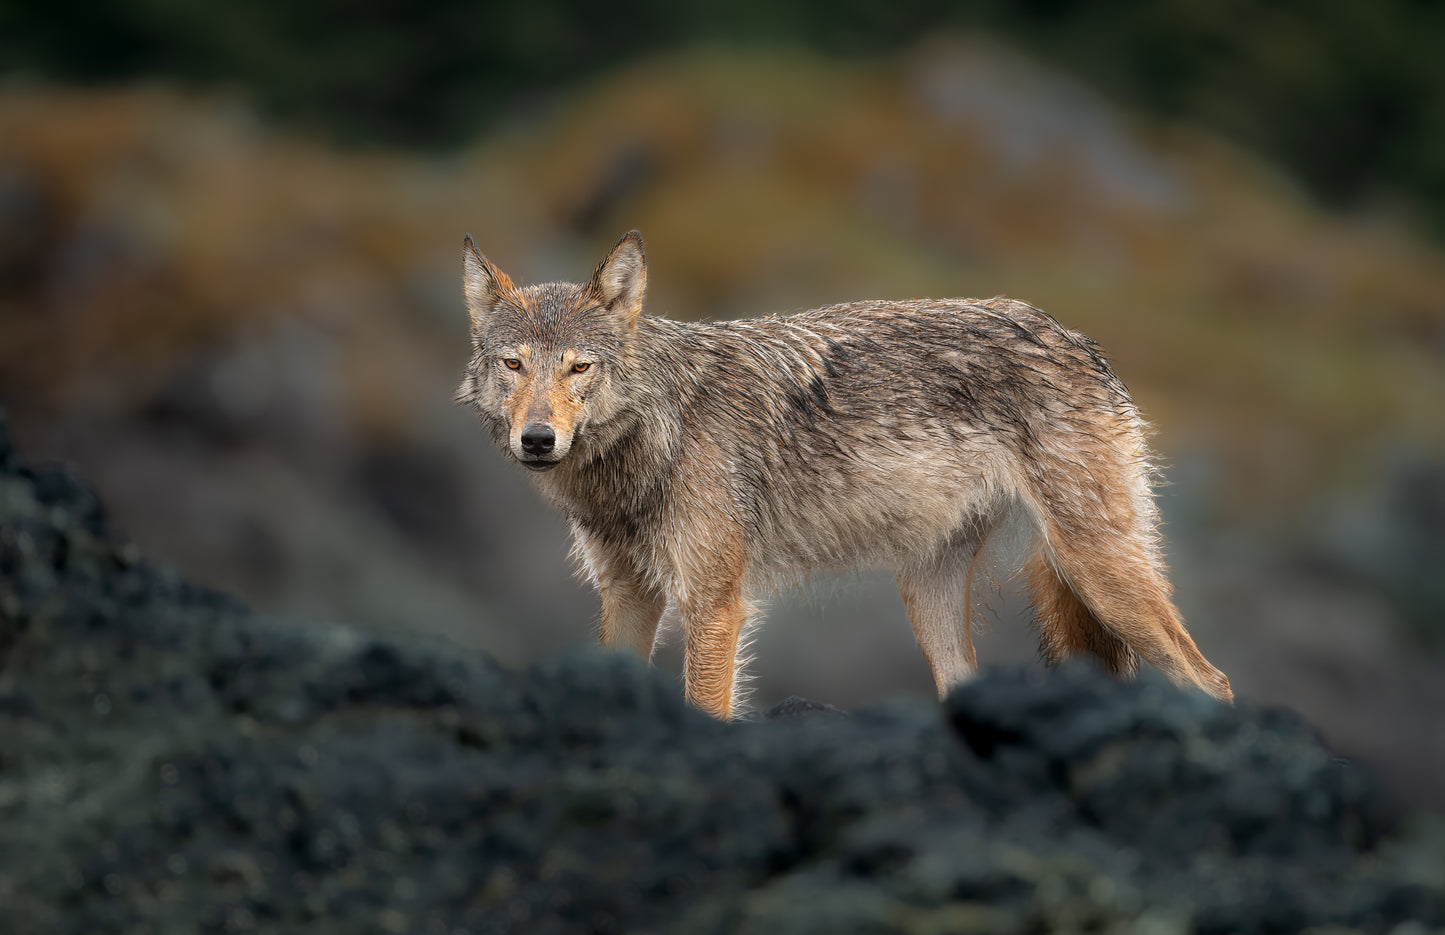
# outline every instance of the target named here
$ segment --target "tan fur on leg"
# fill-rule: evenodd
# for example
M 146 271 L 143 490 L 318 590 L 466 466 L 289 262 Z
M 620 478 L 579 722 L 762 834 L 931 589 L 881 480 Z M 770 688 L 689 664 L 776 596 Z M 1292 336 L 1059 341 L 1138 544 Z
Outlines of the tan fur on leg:
M 732 713 L 736 662 L 739 637 L 750 615 L 751 607 L 738 592 L 717 601 L 708 601 L 701 606 L 683 607 L 683 625 L 685 632 L 684 663 L 685 692 L 689 701 L 719 719 L 727 719 Z
M 574 556 L 579 562 L 585 575 L 599 588 L 602 601 L 600 641 L 604 646 L 630 649 L 650 661 L 660 620 L 666 606 L 666 595 L 663 590 L 647 582 L 630 559 L 574 525 Z
M 897 582 L 914 634 L 930 666 L 939 696 L 944 697 L 951 688 L 972 676 L 977 671 L 977 659 L 972 640 L 971 623 L 973 575 L 977 546 L 971 539 L 959 541 L 934 560 L 897 572 Z
M 666 606 L 666 598 L 661 590 L 647 587 L 638 582 L 624 579 L 615 579 L 600 583 L 602 606 L 600 640 L 603 646 L 629 648 L 650 661 L 659 623 Z

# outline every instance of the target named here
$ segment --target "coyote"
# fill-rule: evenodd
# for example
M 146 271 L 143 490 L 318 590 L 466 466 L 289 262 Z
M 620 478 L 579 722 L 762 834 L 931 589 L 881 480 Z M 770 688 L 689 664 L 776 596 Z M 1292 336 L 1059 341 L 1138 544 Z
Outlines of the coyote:
M 1192 683 L 1220 700 L 1231 700 L 1229 681 L 1197 650 L 1173 604 L 1159 546 L 1144 422 L 1096 344 L 1033 307 L 1003 298 L 859 302 L 752 320 L 692 324 L 641 315 L 646 272 L 642 237 L 634 230 L 620 238 L 586 283 L 516 284 L 481 255 L 469 236 L 464 240 L 464 291 L 471 318 L 473 350 L 457 399 L 475 408 L 501 451 L 528 470 L 537 489 L 570 520 L 576 556 L 601 595 L 601 642 L 650 657 L 660 619 L 671 600 L 684 634 L 684 680 L 687 699 L 720 719 L 733 712 L 739 639 L 759 597 L 820 571 L 878 565 L 891 568 L 940 695 L 977 670 L 969 617 L 976 560 L 989 534 L 1019 510 L 1032 536 L 1023 567 L 1046 663 L 1086 651 L 1119 676 L 1135 674 L 1141 656 L 1177 684 Z

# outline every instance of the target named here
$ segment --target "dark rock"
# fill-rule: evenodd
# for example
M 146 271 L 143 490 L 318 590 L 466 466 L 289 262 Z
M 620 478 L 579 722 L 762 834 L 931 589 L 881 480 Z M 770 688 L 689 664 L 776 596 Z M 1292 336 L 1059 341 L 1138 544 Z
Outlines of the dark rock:
M 768 721 L 791 720 L 821 715 L 836 717 L 846 717 L 846 712 L 831 705 L 816 702 L 796 696 L 790 696 L 767 710 L 758 712 L 749 712 L 740 719 L 754 721 Z
M 518 673 L 443 642 L 272 620 L 151 566 L 106 533 L 92 494 L 60 472 L 29 469 L 12 456 L 0 425 L 0 932 L 782 932 L 1295 931 L 1313 927 L 1385 932 L 1404 922 L 1445 927 L 1444 831 L 1397 815 L 1366 775 L 1330 754 L 1306 725 L 1283 713 L 1225 706 L 1148 681 L 1120 685 L 1088 668 L 990 673 L 954 692 L 942 706 L 896 702 L 850 713 L 792 698 L 745 724 L 718 724 L 683 704 L 674 680 L 626 656 L 581 650 Z

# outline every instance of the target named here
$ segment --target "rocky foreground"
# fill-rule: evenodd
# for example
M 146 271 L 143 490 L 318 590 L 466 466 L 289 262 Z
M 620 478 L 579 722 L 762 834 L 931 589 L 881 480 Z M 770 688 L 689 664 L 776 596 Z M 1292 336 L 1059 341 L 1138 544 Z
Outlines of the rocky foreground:
M 519 673 L 447 644 L 269 619 L 147 564 L 108 531 L 97 499 L 67 474 L 22 464 L 0 429 L 0 933 L 134 932 L 675 933 L 1288 932 L 1317 926 L 1377 932 L 1445 929 L 1445 831 L 1436 819 L 1402 818 L 1366 776 L 1322 747 L 1308 727 L 1282 713 L 1227 707 L 1150 682 L 1118 685 L 1087 668 L 993 673 L 956 692 L 945 705 L 887 704 L 844 717 L 798 702 L 752 723 L 716 724 L 682 704 L 674 679 L 623 656 L 583 651 Z

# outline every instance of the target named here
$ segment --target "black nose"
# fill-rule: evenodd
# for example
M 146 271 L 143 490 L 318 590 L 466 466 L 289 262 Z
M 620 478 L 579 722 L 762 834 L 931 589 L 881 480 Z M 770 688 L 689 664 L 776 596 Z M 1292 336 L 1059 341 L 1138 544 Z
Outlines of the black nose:
M 536 456 L 544 455 L 552 451 L 555 445 L 555 433 L 551 427 L 542 423 L 528 423 L 524 428 L 520 437 L 520 442 L 525 453 Z

